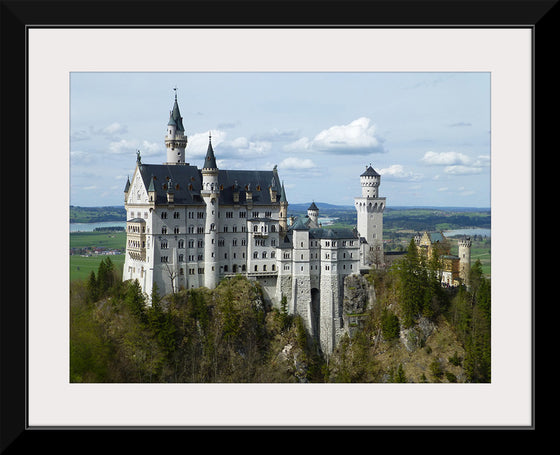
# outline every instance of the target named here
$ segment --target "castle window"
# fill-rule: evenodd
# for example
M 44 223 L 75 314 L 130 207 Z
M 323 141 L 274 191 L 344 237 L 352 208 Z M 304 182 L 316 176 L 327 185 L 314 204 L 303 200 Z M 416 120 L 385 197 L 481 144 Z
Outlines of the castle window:
M 226 214 L 226 218 L 233 218 L 233 212 L 231 211 L 227 211 Z
M 272 271 L 275 271 L 275 266 L 276 265 L 272 264 Z
M 178 241 L 178 248 L 180 248 L 180 249 L 184 248 L 184 240 L 182 239 Z
M 167 234 L 167 228 L 166 226 L 162 226 L 162 228 L 161 233 L 163 234 Z
M 179 262 L 183 262 L 184 260 L 184 256 L 183 254 L 179 254 L 178 256 L 178 260 Z
M 265 259 L 266 259 L 267 255 L 267 253 L 265 250 L 262 254 L 262 258 Z
M 168 244 L 167 240 L 163 240 L 162 242 L 161 240 L 161 249 L 166 249 L 168 248 Z
M 237 239 L 233 239 L 232 242 L 232 246 L 237 246 Z
M 263 267 L 263 271 L 266 271 L 267 270 L 267 266 L 265 264 Z
M 175 220 L 176 219 L 179 219 L 180 215 L 180 213 L 178 212 L 174 212 L 173 216 Z
M 188 243 L 188 247 L 190 248 L 194 248 L 194 240 L 192 239 L 190 239 Z
M 239 214 L 239 218 L 246 218 L 246 212 L 242 211 L 240 211 Z
M 257 272 L 258 270 L 258 265 L 255 265 L 254 267 L 254 271 Z
M 179 229 L 180 231 L 179 227 L 174 227 L 174 232 L 175 234 L 179 234 Z
M 243 264 L 241 267 L 242 272 L 245 272 L 246 270 L 246 265 Z
M 167 212 L 162 212 L 161 214 L 161 218 L 163 219 L 167 219 Z
M 184 275 L 184 269 L 182 268 L 180 268 L 180 275 Z
M 252 211 L 252 215 L 254 218 L 258 218 L 259 217 L 259 213 L 258 211 L 254 211 L 253 213 Z
M 258 252 L 254 252 L 253 257 L 255 259 L 259 258 L 258 257 Z
M 270 211 L 266 211 L 265 213 L 265 217 L 270 218 L 272 216 L 272 212 Z

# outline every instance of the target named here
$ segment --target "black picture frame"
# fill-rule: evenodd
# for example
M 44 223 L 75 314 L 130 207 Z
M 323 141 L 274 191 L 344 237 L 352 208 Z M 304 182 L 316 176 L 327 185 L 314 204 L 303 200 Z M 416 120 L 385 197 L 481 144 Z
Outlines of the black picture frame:
M 551 49 L 557 41 L 558 11 L 557 1 L 492 1 L 442 0 L 420 1 L 391 0 L 387 1 L 238 1 L 112 1 L 3 1 L 1 2 L 2 58 L 2 129 L 0 153 L 2 161 L 2 297 L 0 305 L 0 432 L 2 453 L 18 453 L 29 450 L 33 444 L 58 451 L 71 449 L 60 444 L 70 434 L 82 440 L 83 447 L 95 450 L 106 450 L 106 436 L 121 435 L 130 445 L 129 450 L 143 446 L 144 437 L 129 432 L 146 428 L 45 428 L 37 430 L 29 427 L 27 419 L 27 290 L 34 284 L 27 281 L 27 263 L 40 252 L 28 251 L 27 230 L 27 111 L 27 32 L 32 28 L 132 27 L 136 28 L 169 27 L 319 27 L 323 28 L 386 27 L 406 28 L 441 27 L 466 27 L 530 28 L 533 36 L 533 131 L 539 133 L 538 140 L 533 139 L 532 175 L 535 176 L 535 144 L 549 144 L 546 132 L 554 131 L 547 110 L 555 107 L 558 89 L 552 84 L 553 64 Z M 304 430 L 382 430 L 378 428 L 300 428 Z M 181 428 L 191 432 L 188 437 L 196 436 L 214 439 L 204 431 Z M 535 392 L 533 388 L 533 424 L 521 430 L 535 430 Z M 533 239 L 532 267 L 533 283 L 535 272 Z M 534 226 L 534 182 L 533 178 L 533 230 Z M 235 427 L 212 430 L 241 430 Z M 175 433 L 172 440 L 185 438 Z M 294 430 L 280 427 L 271 430 Z M 93 434 L 87 432 L 91 429 L 99 431 Z M 246 431 L 260 428 L 241 428 Z M 532 348 L 534 367 L 534 342 Z M 233 441 L 232 432 L 227 437 Z

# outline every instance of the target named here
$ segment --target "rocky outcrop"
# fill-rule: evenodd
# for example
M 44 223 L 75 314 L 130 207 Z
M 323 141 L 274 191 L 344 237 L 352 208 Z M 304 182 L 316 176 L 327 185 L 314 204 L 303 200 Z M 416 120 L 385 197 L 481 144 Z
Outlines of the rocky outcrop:
M 411 327 L 406 329 L 401 327 L 400 334 L 400 342 L 404 345 L 408 352 L 412 352 L 419 348 L 423 347 L 426 343 L 426 341 L 436 328 L 436 324 L 428 319 L 422 317 Z
M 344 287 L 342 315 L 343 324 L 342 325 L 342 333 L 347 333 L 351 338 L 357 330 L 363 325 L 364 319 L 364 314 L 373 304 L 375 300 L 375 294 L 373 286 L 369 284 L 366 278 L 361 275 L 350 275 L 344 278 Z
M 343 314 L 360 314 L 366 311 L 372 303 L 374 298 L 373 286 L 370 287 L 365 277 L 361 275 L 350 275 L 344 278 Z

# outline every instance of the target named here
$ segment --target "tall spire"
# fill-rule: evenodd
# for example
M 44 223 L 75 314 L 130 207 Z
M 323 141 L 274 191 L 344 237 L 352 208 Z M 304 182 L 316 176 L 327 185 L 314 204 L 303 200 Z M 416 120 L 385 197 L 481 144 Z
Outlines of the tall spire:
M 206 156 L 205 158 L 204 167 L 206 169 L 217 169 L 217 166 L 215 157 L 211 141 L 211 133 L 209 133 L 209 143 Z
M 178 132 L 183 132 L 185 131 L 182 121 L 183 119 L 181 116 L 178 104 L 177 97 L 177 87 L 174 87 L 175 94 L 174 99 L 174 104 L 171 112 L 170 113 L 170 117 L 168 125 L 172 125 L 176 126 Z
M 288 202 L 286 196 L 284 185 L 284 182 L 282 182 L 281 194 L 280 201 L 281 202 Z

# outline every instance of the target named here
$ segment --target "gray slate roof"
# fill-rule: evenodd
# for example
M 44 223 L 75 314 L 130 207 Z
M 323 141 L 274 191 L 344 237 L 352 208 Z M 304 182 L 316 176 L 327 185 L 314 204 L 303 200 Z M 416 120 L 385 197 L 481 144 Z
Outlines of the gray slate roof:
M 373 166 L 368 166 L 370 167 L 367 167 L 365 172 L 360 175 L 362 176 L 381 176 L 371 167 Z
M 147 164 L 141 164 L 139 169 L 146 188 L 152 188 L 156 194 L 156 203 L 167 204 L 167 197 L 168 179 L 172 180 L 174 195 L 174 203 L 190 205 L 203 204 L 203 200 L 200 194 L 202 187 L 202 173 L 196 166 L 187 165 Z M 269 186 L 273 176 L 273 171 L 233 170 L 218 170 L 218 181 L 220 188 L 219 203 L 225 205 L 233 205 L 234 186 L 239 190 L 239 203 L 243 205 L 246 201 L 246 189 L 251 189 L 253 205 L 271 205 Z

